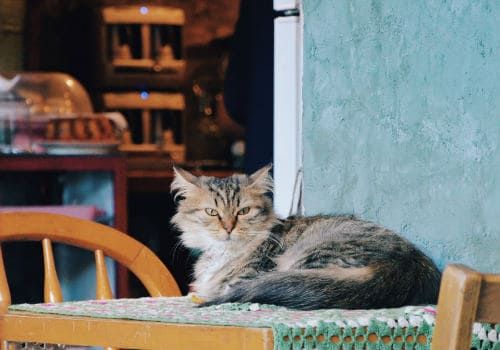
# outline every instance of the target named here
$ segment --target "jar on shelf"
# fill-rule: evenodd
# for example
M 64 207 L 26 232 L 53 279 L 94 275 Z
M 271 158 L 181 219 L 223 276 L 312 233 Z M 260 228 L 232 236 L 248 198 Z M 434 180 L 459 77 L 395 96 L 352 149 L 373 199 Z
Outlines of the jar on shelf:
M 17 78 L 7 79 L 0 76 L 0 153 L 4 154 L 21 153 L 31 152 L 31 132 L 29 112 L 30 101 L 17 94 L 12 88 L 16 84 Z

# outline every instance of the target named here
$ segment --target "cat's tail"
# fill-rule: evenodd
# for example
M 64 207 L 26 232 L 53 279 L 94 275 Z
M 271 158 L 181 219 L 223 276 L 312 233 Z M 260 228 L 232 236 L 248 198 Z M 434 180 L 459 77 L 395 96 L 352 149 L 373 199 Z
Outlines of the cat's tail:
M 300 270 L 281 272 L 271 272 L 253 279 L 243 280 L 231 288 L 229 292 L 222 296 L 207 301 L 204 305 L 211 305 L 229 302 L 246 302 L 278 305 L 296 309 L 307 310 L 327 308 L 362 309 L 403 306 L 410 301 L 415 290 L 409 290 L 403 285 L 395 283 L 396 276 L 384 276 L 379 272 L 371 271 L 366 267 L 349 269 L 352 274 L 341 276 L 337 274 L 334 278 L 330 270 Z
M 208 301 L 203 305 L 211 305 L 232 302 L 246 302 L 279 305 L 294 309 L 307 310 L 325 308 L 365 308 L 374 303 L 370 298 L 375 287 L 372 277 L 367 269 L 360 270 L 352 267 L 350 276 L 333 277 L 331 271 L 318 269 L 314 270 L 301 270 L 281 272 L 269 272 L 259 277 L 242 281 L 235 285 L 224 295 Z
M 415 260 L 415 271 L 414 276 L 409 282 L 412 287 L 408 294 L 407 298 L 403 304 L 410 305 L 436 304 L 438 297 L 442 274 L 441 273 L 432 260 L 417 250 L 414 255 L 418 257 Z

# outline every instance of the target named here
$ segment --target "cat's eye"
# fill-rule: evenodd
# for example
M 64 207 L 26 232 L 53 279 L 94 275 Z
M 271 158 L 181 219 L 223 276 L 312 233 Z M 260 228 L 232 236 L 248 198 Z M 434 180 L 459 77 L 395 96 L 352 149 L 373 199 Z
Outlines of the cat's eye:
M 250 207 L 247 207 L 243 208 L 238 211 L 238 215 L 245 215 L 249 213 L 250 209 Z
M 206 214 L 210 215 L 211 216 L 217 216 L 218 214 L 217 210 L 210 208 L 206 208 L 205 210 Z

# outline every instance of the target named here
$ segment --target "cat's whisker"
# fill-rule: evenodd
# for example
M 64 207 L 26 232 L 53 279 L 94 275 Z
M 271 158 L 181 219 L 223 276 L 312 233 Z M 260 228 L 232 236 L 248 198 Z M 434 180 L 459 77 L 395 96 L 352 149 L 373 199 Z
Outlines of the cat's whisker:
M 279 238 L 272 234 L 269 236 L 269 240 L 275 243 L 281 250 L 284 246 L 284 245 L 283 241 Z
M 173 246 L 171 252 L 171 260 L 174 261 L 176 261 L 175 260 L 177 253 L 182 246 L 182 242 L 178 241 Z M 191 250 L 189 250 L 189 254 L 191 254 Z

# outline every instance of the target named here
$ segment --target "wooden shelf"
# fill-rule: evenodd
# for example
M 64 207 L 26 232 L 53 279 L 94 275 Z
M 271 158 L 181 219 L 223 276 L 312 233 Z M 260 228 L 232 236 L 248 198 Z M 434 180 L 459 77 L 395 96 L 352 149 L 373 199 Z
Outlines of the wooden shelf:
M 133 170 L 127 170 L 128 187 L 130 192 L 143 193 L 168 192 L 170 191 L 170 185 L 174 176 L 173 170 L 147 170 L 135 169 Z M 235 173 L 235 170 L 190 170 L 193 174 L 198 176 L 202 175 L 205 176 L 226 177 Z
M 183 10 L 179 8 L 160 6 L 151 6 L 111 6 L 102 8 L 101 13 L 103 23 L 112 24 L 123 24 L 138 23 L 173 25 L 183 26 L 185 23 L 185 15 Z
M 181 111 L 185 109 L 185 102 L 184 95 L 180 93 L 154 92 L 150 92 L 146 94 L 142 94 L 134 91 L 135 92 L 107 92 L 102 94 L 104 105 L 106 109 L 158 109 L 177 110 Z

